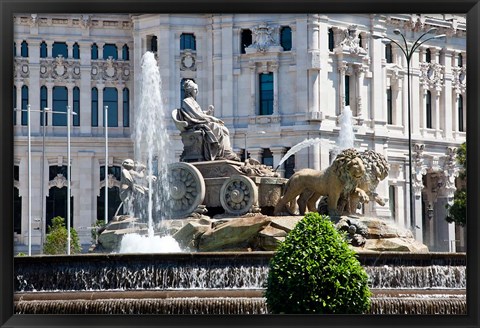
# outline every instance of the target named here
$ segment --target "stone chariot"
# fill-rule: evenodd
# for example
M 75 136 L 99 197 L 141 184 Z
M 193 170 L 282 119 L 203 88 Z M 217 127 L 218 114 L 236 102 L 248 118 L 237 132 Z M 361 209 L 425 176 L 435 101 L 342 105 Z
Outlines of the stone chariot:
M 187 129 L 187 123 L 177 119 L 177 111 L 173 110 L 172 117 L 176 126 L 180 131 L 184 149 L 180 158 L 181 162 L 170 164 L 168 174 L 171 202 L 171 218 L 187 217 L 194 213 L 202 213 L 207 208 L 223 208 L 227 215 L 239 216 L 249 213 L 255 213 L 272 214 L 275 206 L 282 195 L 282 189 L 288 179 L 281 178 L 272 169 L 251 159 L 241 162 L 230 160 L 223 160 L 205 161 L 201 151 L 203 147 L 202 130 Z

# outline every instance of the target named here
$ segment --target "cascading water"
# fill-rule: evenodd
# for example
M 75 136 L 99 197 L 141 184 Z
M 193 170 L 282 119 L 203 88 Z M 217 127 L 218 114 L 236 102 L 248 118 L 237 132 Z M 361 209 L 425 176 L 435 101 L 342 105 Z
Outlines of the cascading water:
M 353 128 L 352 119 L 353 115 L 349 105 L 345 107 L 342 113 L 339 117 L 340 128 L 338 142 L 335 147 L 332 151 L 332 162 L 339 153 L 343 150 L 354 147 L 354 141 L 355 137 Z
M 174 238 L 154 236 L 154 215 L 156 220 L 163 219 L 167 216 L 166 205 L 169 198 L 168 180 L 167 175 L 168 165 L 172 158 L 169 147 L 170 142 L 166 124 L 167 120 L 167 114 L 164 108 L 161 89 L 162 83 L 156 59 L 152 52 L 146 52 L 142 58 L 141 67 L 140 95 L 135 118 L 135 128 L 132 137 L 134 141 L 134 155 L 135 161 L 146 165 L 146 172 L 148 184 L 148 193 L 145 206 L 138 212 L 128 214 L 148 220 L 148 236 L 132 235 L 126 235 L 122 240 L 119 252 L 177 252 L 181 250 Z
M 337 145 L 332 152 L 334 156 L 332 156 L 332 161 L 343 149 L 353 148 L 355 137 L 352 122 L 352 112 L 349 106 L 345 106 L 343 113 L 340 116 L 340 126 L 339 139 Z M 322 142 L 322 138 L 316 138 L 314 139 L 307 139 L 293 146 L 281 159 L 275 170 L 277 170 L 288 158 L 296 153 L 302 149 Z

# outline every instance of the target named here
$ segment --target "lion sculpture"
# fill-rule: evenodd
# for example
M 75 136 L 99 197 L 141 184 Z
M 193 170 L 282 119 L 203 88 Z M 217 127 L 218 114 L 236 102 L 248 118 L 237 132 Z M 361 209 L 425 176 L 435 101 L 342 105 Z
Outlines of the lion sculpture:
M 380 181 L 384 180 L 388 175 L 390 167 L 384 156 L 381 154 L 372 150 L 366 150 L 358 155 L 364 164 L 366 172 L 358 181 L 358 188 L 364 191 L 368 195 L 368 199 L 366 200 L 359 196 L 357 192 L 349 193 L 344 193 L 340 198 L 337 205 L 337 212 L 343 215 L 354 214 L 360 203 L 371 201 L 374 201 L 381 206 L 385 205 L 384 201 L 375 191 Z M 322 199 L 317 209 L 316 203 L 319 198 L 320 197 L 313 192 L 306 189 L 299 197 L 298 202 L 299 212 L 303 215 L 307 207 L 309 211 L 317 211 L 323 214 L 327 213 L 328 200 Z
M 358 153 L 355 149 L 351 148 L 343 151 L 337 156 L 331 166 L 326 169 L 321 171 L 310 169 L 303 169 L 293 174 L 286 183 L 284 195 L 280 199 L 275 207 L 274 214 L 276 215 L 285 212 L 286 206 L 296 199 L 295 198 L 307 190 L 314 194 L 310 196 L 317 199 L 321 196 L 328 196 L 328 209 L 330 215 L 338 215 L 337 209 L 338 205 L 338 201 L 343 194 L 357 193 L 359 198 L 363 201 L 368 201 L 368 196 L 362 189 L 358 188 L 359 179 L 362 179 L 366 172 L 363 162 Z

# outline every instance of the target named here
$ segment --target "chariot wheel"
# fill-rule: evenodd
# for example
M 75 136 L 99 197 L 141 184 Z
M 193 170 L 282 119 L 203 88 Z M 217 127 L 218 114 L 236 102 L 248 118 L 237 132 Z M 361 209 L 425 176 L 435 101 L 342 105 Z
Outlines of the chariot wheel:
M 168 201 L 169 207 L 169 213 L 172 218 L 179 218 L 186 217 L 193 213 L 204 200 L 206 189 L 203 177 L 199 170 L 191 164 L 182 162 L 170 164 L 168 170 L 168 180 L 169 196 L 170 200 Z
M 220 192 L 220 202 L 227 213 L 238 215 L 242 215 L 247 213 L 258 204 L 258 194 L 257 187 L 253 181 L 249 177 L 238 175 L 233 175 L 223 183 Z

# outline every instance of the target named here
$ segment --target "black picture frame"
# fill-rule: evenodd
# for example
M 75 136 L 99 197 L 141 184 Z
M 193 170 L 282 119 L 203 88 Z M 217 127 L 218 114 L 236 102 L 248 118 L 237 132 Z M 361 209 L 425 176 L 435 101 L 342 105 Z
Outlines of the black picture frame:
M 0 221 L 0 327 L 137 327 L 150 326 L 171 327 L 186 326 L 305 327 L 315 326 L 328 327 L 355 326 L 362 327 L 383 326 L 414 327 L 479 327 L 479 301 L 478 271 L 480 243 L 478 238 L 479 188 L 478 172 L 479 164 L 479 100 L 480 90 L 478 81 L 480 76 L 479 59 L 480 6 L 477 0 L 312 0 L 287 1 L 283 0 L 206 0 L 202 1 L 186 0 L 60 0 L 0 0 L 1 45 L 0 58 L 0 98 L 3 117 L 0 130 L 0 185 L 1 191 L 0 208 L 3 215 Z M 302 13 L 310 12 L 325 13 L 467 13 L 467 126 L 468 206 L 467 213 L 469 220 L 467 230 L 467 316 L 438 315 L 434 316 L 395 316 L 349 315 L 320 316 L 314 315 L 241 315 L 229 316 L 193 315 L 185 316 L 151 315 L 147 316 L 113 315 L 93 315 L 89 316 L 75 315 L 13 315 L 13 219 L 13 159 L 13 128 L 10 117 L 13 104 L 11 93 L 13 82 L 13 55 L 11 49 L 13 42 L 13 14 L 17 12 L 48 13 L 125 13 L 142 12 L 169 13 L 189 12 L 196 13 L 248 13 L 252 12 L 267 13 L 283 12 Z

